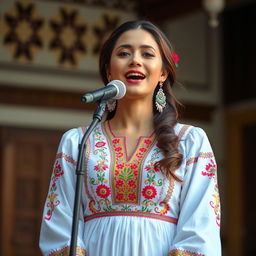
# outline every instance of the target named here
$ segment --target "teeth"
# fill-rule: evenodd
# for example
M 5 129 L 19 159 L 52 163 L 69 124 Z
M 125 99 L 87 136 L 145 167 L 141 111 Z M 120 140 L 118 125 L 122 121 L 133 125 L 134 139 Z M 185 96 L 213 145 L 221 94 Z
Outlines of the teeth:
M 130 77 L 139 77 L 143 78 L 146 77 L 138 73 L 130 73 L 126 76 L 129 78 Z

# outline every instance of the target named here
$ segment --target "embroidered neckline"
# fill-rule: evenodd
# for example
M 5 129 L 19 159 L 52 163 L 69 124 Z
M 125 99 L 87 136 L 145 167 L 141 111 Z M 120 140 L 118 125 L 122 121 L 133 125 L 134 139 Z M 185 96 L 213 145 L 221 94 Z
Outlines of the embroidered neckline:
M 128 156 L 127 144 L 127 140 L 126 136 L 124 136 L 118 135 L 120 136 L 115 135 L 111 127 L 109 120 L 107 120 L 104 124 L 104 126 L 103 126 L 108 138 L 112 141 L 113 138 L 120 139 L 123 141 L 123 151 L 125 154 L 125 159 L 127 163 L 132 161 L 132 160 L 138 151 L 139 147 L 142 143 L 143 139 L 150 139 L 151 141 L 151 143 L 149 144 L 153 145 L 155 141 L 155 131 L 152 132 L 151 135 L 147 136 L 139 136 L 135 147 L 132 152 L 130 156 Z
M 113 203 L 116 204 L 123 204 L 123 203 L 136 205 L 140 203 L 140 193 L 142 186 L 141 182 L 142 175 L 141 170 L 144 162 L 148 154 L 152 148 L 155 142 L 155 138 L 154 134 L 150 136 L 140 136 L 138 140 L 137 144 L 130 158 L 127 157 L 127 152 L 126 145 L 125 136 L 115 136 L 108 122 L 105 122 L 102 128 L 104 130 L 107 139 L 109 143 L 111 154 L 112 154 L 113 170 L 111 174 L 112 190 L 113 190 L 111 194 Z

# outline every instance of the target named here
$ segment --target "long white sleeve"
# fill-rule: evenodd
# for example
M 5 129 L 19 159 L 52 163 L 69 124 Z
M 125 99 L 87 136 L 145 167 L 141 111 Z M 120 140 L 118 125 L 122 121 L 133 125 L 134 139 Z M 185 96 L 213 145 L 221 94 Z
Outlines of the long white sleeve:
M 179 219 L 177 225 L 177 231 L 172 246 L 168 255 L 171 256 L 221 256 L 220 231 L 220 204 L 217 181 L 216 164 L 212 150 L 206 134 L 202 129 L 193 127 L 189 132 L 185 139 L 184 148 L 185 153 L 184 158 L 186 167 L 180 198 L 180 208 Z
M 76 164 L 78 152 L 78 145 L 81 138 L 81 134 L 80 129 L 72 129 L 64 134 L 60 142 L 53 169 L 49 190 L 44 209 L 43 217 L 40 236 L 40 248 L 44 256 L 45 255 L 69 255 L 69 249 L 71 237 L 73 210 L 75 190 L 76 175 L 75 174 Z M 79 225 L 77 245 L 77 255 L 86 255 L 85 247 L 83 241 L 84 218 L 83 215 L 83 207 L 82 205 L 79 217 Z

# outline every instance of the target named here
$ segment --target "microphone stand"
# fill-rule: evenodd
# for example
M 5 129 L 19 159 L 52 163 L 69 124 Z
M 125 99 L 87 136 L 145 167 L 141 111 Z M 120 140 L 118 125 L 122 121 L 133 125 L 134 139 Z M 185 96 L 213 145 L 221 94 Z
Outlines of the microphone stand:
M 70 252 L 69 256 L 74 256 L 76 255 L 77 243 L 78 227 L 79 223 L 79 215 L 81 203 L 82 184 L 83 178 L 85 171 L 85 160 L 84 158 L 85 144 L 89 136 L 98 123 L 101 121 L 106 108 L 107 100 L 102 100 L 104 101 L 100 101 L 98 106 L 96 110 L 93 115 L 93 120 L 92 122 L 86 131 L 79 145 L 78 160 L 77 159 L 76 173 L 77 177 L 76 182 L 76 186 L 74 203 L 73 216 L 72 228 L 71 241 Z

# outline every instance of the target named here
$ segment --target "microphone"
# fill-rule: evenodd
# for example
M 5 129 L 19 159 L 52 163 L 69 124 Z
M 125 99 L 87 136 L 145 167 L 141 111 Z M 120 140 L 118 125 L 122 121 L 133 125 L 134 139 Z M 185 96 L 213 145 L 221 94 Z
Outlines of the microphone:
M 81 101 L 85 103 L 96 102 L 103 100 L 116 99 L 118 99 L 123 98 L 126 92 L 126 87 L 124 83 L 122 81 L 118 80 L 112 80 L 103 88 L 87 93 L 86 94 L 82 96 Z

